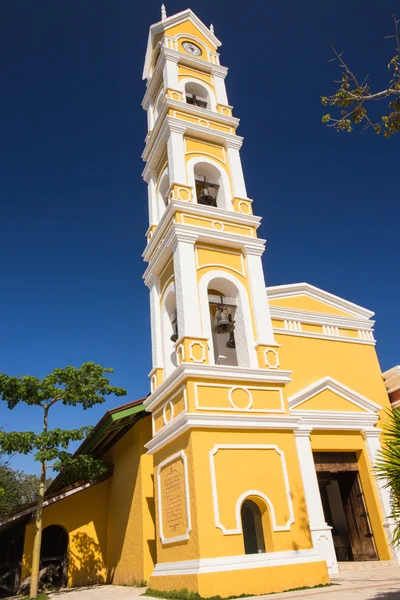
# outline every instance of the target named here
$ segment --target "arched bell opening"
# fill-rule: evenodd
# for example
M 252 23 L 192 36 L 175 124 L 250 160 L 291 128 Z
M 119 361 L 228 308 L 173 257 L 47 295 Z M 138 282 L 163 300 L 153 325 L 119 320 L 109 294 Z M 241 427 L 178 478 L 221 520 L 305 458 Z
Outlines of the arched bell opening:
M 175 345 L 179 335 L 178 328 L 176 306 L 176 300 L 174 284 L 172 283 L 168 288 L 165 295 L 165 299 L 163 303 L 161 312 L 162 316 L 163 336 L 163 353 L 165 374 L 166 378 L 177 366 L 177 359 Z
M 215 364 L 219 364 L 231 366 L 238 366 L 238 360 L 236 348 L 235 325 L 235 318 L 237 305 L 236 298 L 226 297 L 220 290 L 209 288 L 208 293 L 209 307 L 212 335 L 212 341 Z
M 66 587 L 68 583 L 68 549 L 69 537 L 68 533 L 62 526 L 56 525 L 51 525 L 43 529 L 42 538 L 40 560 L 40 569 L 47 568 L 47 572 L 43 578 L 44 583 L 50 583 L 54 588 Z
M 184 88 L 185 94 L 185 99 L 186 103 L 202 108 L 206 109 L 210 108 L 210 100 L 209 93 L 207 88 L 198 83 L 190 81 L 186 83 Z
M 157 188 L 157 200 L 158 220 L 160 220 L 165 211 L 168 204 L 168 193 L 170 185 L 169 178 L 169 173 L 167 168 L 162 174 L 159 181 Z
M 225 187 L 221 171 L 215 166 L 207 162 L 197 162 L 194 167 L 194 180 L 197 203 L 212 207 L 226 208 L 226 194 Z

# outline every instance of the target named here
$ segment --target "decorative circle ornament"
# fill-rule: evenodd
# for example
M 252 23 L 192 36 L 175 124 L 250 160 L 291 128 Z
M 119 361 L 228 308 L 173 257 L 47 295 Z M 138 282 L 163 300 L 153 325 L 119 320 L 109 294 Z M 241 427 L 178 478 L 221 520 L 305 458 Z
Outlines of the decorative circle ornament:
M 186 41 L 182 43 L 182 45 L 183 49 L 188 53 L 194 56 L 199 56 L 203 53 L 202 52 L 201 48 L 195 44 L 191 42 Z

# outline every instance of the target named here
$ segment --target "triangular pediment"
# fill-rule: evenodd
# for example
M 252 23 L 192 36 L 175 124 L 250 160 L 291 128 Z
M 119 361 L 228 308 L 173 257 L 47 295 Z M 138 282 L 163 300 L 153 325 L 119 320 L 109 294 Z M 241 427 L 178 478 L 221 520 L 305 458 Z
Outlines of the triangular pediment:
M 378 413 L 382 407 L 369 399 L 334 379 L 328 376 L 319 380 L 288 398 L 289 409 L 298 411 L 345 412 Z
M 328 292 L 307 283 L 292 284 L 267 287 L 267 295 L 271 306 L 275 306 L 285 308 L 322 314 L 327 314 L 346 317 L 362 319 L 371 319 L 375 313 L 371 311 Z

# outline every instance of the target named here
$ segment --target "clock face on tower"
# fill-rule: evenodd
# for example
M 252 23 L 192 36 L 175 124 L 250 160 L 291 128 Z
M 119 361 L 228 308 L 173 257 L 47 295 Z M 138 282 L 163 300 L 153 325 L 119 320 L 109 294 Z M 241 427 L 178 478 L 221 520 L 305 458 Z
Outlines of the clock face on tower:
M 182 45 L 183 49 L 188 53 L 194 56 L 199 56 L 203 53 L 199 46 L 191 42 L 183 42 Z

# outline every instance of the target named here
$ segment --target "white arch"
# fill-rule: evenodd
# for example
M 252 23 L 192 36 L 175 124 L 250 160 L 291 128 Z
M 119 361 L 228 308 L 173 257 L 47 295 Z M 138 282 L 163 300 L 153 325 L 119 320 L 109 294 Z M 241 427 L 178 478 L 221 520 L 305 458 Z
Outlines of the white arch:
M 221 199 L 222 201 L 218 207 L 228 210 L 233 210 L 232 199 L 232 193 L 228 173 L 218 162 L 205 156 L 196 156 L 189 159 L 186 165 L 188 185 L 192 187 L 194 197 L 196 197 L 195 183 L 194 168 L 197 163 L 206 163 L 211 165 L 219 171 L 221 176 Z
M 165 200 L 162 191 L 168 192 L 170 186 L 169 179 L 169 171 L 167 166 L 162 172 L 158 180 L 156 187 L 156 198 L 157 210 L 158 222 L 159 222 L 166 209 L 166 204 L 167 200 Z M 167 186 L 165 190 L 160 188 L 165 188 L 163 187 L 165 177 L 167 180 Z
M 174 341 L 173 343 L 170 338 L 173 332 L 173 328 L 171 320 L 171 315 L 172 311 L 170 307 L 168 307 L 168 301 L 172 294 L 174 297 L 176 311 L 176 299 L 175 286 L 174 282 L 170 282 L 170 283 L 163 292 L 161 307 L 162 351 L 163 349 L 163 362 L 165 378 L 168 377 L 177 365 Z
M 237 343 L 237 354 L 240 367 L 258 368 L 257 354 L 255 348 L 255 342 L 248 294 L 243 284 L 233 275 L 225 271 L 219 270 L 212 270 L 205 273 L 201 278 L 199 284 L 199 292 L 203 332 L 208 338 L 209 351 L 210 361 L 215 362 L 212 339 L 211 321 L 209 312 L 208 289 L 210 282 L 214 279 L 224 279 L 236 287 L 238 294 L 238 303 L 236 315 L 235 336 Z
M 199 78 L 190 77 L 186 77 L 181 79 L 179 83 L 181 92 L 182 92 L 184 101 L 186 101 L 185 92 L 185 85 L 188 83 L 195 83 L 204 87 L 208 94 L 210 105 L 209 109 L 216 112 L 216 106 L 217 104 L 214 90 L 205 82 Z
M 272 525 L 273 531 L 279 530 L 276 521 L 276 516 L 273 504 L 269 497 L 262 492 L 255 490 L 250 490 L 245 492 L 238 498 L 235 509 L 237 529 L 239 529 L 243 534 L 243 530 L 241 516 L 241 508 L 244 501 L 252 497 L 257 497 L 263 500 L 267 505 L 269 509 L 271 518 Z

